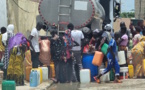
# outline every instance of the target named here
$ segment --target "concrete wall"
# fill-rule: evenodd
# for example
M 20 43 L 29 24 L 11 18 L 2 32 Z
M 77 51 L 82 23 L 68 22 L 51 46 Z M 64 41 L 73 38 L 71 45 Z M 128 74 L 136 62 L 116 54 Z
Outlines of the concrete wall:
M 0 0 L 0 7 L 1 5 L 0 10 L 0 28 L 4 26 L 6 27 L 7 25 L 7 7 L 6 0 Z
M 139 19 L 139 15 L 140 17 L 140 19 L 145 19 L 145 0 L 141 0 L 141 6 L 140 4 L 140 0 L 135 0 L 135 18 L 138 19 Z M 140 5 L 141 7 L 141 13 L 140 10 Z M 140 13 L 139 14 L 139 12 L 140 12 Z
M 36 27 L 36 18 L 38 14 L 39 16 L 38 9 L 38 4 L 39 6 L 38 0 L 34 2 L 34 0 L 15 0 L 15 2 L 12 0 L 8 0 L 8 23 L 10 24 L 14 24 L 15 28 L 15 31 L 13 32 L 17 33 L 19 32 L 24 34 L 26 37 L 29 36 L 30 33 L 33 28 Z M 46 35 L 46 34 L 42 29 L 40 33 L 42 35 Z
M 123 22 L 121 21 L 125 22 L 127 29 L 129 29 L 130 21 L 131 21 L 130 18 L 120 18 L 122 19 L 117 19 L 116 22 L 115 21 L 113 25 L 115 25 L 113 27 L 115 32 L 119 31 L 120 29 L 120 22 Z

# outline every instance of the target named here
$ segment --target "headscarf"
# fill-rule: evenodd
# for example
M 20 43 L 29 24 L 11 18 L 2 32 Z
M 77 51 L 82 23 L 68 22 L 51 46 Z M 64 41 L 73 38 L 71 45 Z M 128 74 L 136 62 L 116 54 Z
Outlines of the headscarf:
M 14 31 L 14 25 L 13 24 L 9 24 L 7 28 L 7 32 L 9 33 L 13 33 Z
M 67 30 L 65 30 L 65 34 L 64 38 L 65 46 L 72 46 L 72 41 L 71 34 L 71 30 L 69 29 Z
M 65 30 L 65 35 L 69 36 L 70 38 L 71 36 L 71 30 L 69 29 L 67 30 Z
M 13 24 L 9 24 L 7 27 L 7 32 L 3 34 L 2 35 L 2 41 L 6 47 L 6 42 L 8 38 L 8 33 L 13 33 L 14 29 L 14 25 Z
M 8 49 L 9 51 L 15 46 L 22 44 L 27 44 L 27 39 L 25 37 L 22 33 L 17 33 L 14 37 L 10 38 L 9 41 Z

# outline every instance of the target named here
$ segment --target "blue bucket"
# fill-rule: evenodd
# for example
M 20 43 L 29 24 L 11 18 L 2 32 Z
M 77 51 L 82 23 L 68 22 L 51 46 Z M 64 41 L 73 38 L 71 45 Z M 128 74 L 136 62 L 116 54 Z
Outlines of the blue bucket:
M 85 69 L 90 69 L 91 75 L 91 81 L 95 81 L 93 77 L 98 75 L 98 66 L 94 66 L 92 63 L 92 62 L 94 55 L 95 54 L 83 54 L 82 62 L 84 70 Z

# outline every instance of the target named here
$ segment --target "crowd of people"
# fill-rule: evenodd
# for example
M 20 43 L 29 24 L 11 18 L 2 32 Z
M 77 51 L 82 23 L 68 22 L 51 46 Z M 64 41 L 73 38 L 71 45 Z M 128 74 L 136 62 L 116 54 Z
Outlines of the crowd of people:
M 31 53 L 32 68 L 38 68 L 38 67 L 43 65 L 47 65 L 49 70 L 50 70 L 50 61 L 54 62 L 55 68 L 55 78 L 52 78 L 53 81 L 57 83 L 58 82 L 67 83 L 72 82 L 76 82 L 80 81 L 79 76 L 79 71 L 84 68 L 83 67 L 82 62 L 82 57 L 81 57 L 83 53 L 88 53 L 97 51 L 101 51 L 101 48 L 104 43 L 109 45 L 109 47 L 107 53 L 103 59 L 103 63 L 108 62 L 107 68 L 97 76 L 94 77 L 97 83 L 100 83 L 100 77 L 111 70 L 113 66 L 115 70 L 115 82 L 119 83 L 121 82 L 119 78 L 120 74 L 120 67 L 118 63 L 118 51 L 124 51 L 125 53 L 126 60 L 128 60 L 127 55 L 127 50 L 131 50 L 133 58 L 132 62 L 135 70 L 135 76 L 138 77 L 142 77 L 145 73 L 141 71 L 142 61 L 145 57 L 145 29 L 143 25 L 143 22 L 139 22 L 137 26 L 133 26 L 131 22 L 130 26 L 130 30 L 128 30 L 125 24 L 125 22 L 121 22 L 120 25 L 120 30 L 117 32 L 113 32 L 113 28 L 112 27 L 109 23 L 104 25 L 103 24 L 102 30 L 97 29 L 90 32 L 91 30 L 90 29 L 86 27 L 81 31 L 82 30 L 77 30 L 75 29 L 73 24 L 71 23 L 68 24 L 64 34 L 62 35 L 64 36 L 59 36 L 58 33 L 57 29 L 54 29 L 50 30 L 51 38 L 46 40 L 45 41 L 46 45 L 41 45 L 42 40 L 40 40 L 39 35 L 39 31 L 44 28 L 43 27 L 43 23 L 42 22 L 38 22 L 36 26 L 36 28 L 33 28 L 30 35 L 28 39 L 22 34 L 20 33 L 14 34 L 14 25 L 10 24 L 7 28 L 3 27 L 1 28 L 0 41 L 0 58 L 2 63 L 4 63 L 3 69 L 4 73 L 4 79 L 11 80 L 15 80 L 17 85 L 24 85 L 24 69 L 23 62 L 25 58 L 25 52 L 30 49 Z M 46 50 L 48 52 L 41 52 L 41 48 L 44 49 L 49 49 L 46 47 L 50 48 L 50 52 Z M 44 60 L 44 61 L 39 60 L 41 55 Z M 126 63 L 126 64 L 122 66 L 128 66 L 128 63 Z M 130 41 L 131 39 L 133 42 L 132 44 Z

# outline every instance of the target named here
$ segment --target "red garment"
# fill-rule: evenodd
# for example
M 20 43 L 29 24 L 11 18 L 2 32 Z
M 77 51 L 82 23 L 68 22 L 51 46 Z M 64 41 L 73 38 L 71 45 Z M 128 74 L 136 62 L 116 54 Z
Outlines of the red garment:
M 92 39 L 94 38 L 91 39 L 89 44 L 93 45 L 94 47 L 96 42 L 95 41 L 95 40 Z
M 83 53 L 88 53 L 89 51 L 89 45 L 85 45 L 87 46 L 84 46 Z
M 50 52 L 50 42 L 47 38 L 46 40 L 40 40 L 40 54 L 39 58 L 40 62 L 44 64 L 45 65 L 50 66 L 51 55 Z

